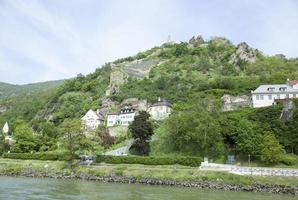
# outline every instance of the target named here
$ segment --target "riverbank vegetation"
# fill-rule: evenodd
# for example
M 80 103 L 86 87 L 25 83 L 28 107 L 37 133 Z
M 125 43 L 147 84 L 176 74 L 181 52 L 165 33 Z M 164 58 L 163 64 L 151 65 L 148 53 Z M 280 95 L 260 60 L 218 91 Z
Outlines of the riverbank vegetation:
M 63 161 L 50 161 L 30 160 L 0 159 L 0 174 L 3 175 L 31 176 L 40 177 L 44 175 L 55 178 L 61 178 L 77 174 L 87 177 L 89 175 L 93 175 L 99 177 L 132 177 L 138 180 L 148 178 L 159 180 L 166 180 L 196 182 L 208 181 L 217 183 L 238 184 L 246 185 L 248 186 L 257 184 L 264 185 L 268 184 L 271 185 L 298 186 L 298 180 L 294 177 L 277 177 L 243 176 L 231 174 L 226 172 L 206 171 L 201 170 L 197 167 L 192 167 L 177 165 L 154 165 L 126 164 L 102 164 L 87 166 L 82 166 L 76 167 L 73 172 L 69 169 L 67 163 Z

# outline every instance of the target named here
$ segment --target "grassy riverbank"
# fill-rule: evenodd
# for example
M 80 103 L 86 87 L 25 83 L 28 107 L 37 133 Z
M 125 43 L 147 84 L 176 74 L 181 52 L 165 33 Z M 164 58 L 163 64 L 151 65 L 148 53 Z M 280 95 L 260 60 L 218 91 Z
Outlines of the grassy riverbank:
M 98 164 L 100 165 L 84 166 L 80 166 L 74 169 L 74 174 L 82 174 L 91 175 L 99 177 L 109 176 L 126 177 L 133 177 L 137 179 L 147 178 L 163 180 L 185 181 L 194 182 L 207 181 L 234 184 L 252 185 L 257 184 L 269 184 L 291 186 L 298 186 L 298 177 L 269 177 L 247 176 L 234 175 L 226 172 L 205 171 L 195 167 L 191 167 L 176 165 L 157 166 L 133 164 Z M 7 175 L 25 175 L 26 173 L 41 174 L 46 174 L 51 177 L 66 176 L 71 175 L 72 171 L 68 167 L 66 162 L 62 161 L 50 161 L 26 160 L 0 159 L 0 174 Z

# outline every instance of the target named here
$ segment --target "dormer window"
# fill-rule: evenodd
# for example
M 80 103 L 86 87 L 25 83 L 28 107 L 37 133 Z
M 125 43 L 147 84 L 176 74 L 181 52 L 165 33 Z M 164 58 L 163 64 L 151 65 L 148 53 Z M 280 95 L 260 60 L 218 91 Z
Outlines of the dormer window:
M 281 87 L 280 86 L 279 91 L 286 91 L 287 88 L 285 87 Z
M 274 87 L 270 87 L 266 89 L 268 90 L 266 91 L 272 92 L 276 89 Z

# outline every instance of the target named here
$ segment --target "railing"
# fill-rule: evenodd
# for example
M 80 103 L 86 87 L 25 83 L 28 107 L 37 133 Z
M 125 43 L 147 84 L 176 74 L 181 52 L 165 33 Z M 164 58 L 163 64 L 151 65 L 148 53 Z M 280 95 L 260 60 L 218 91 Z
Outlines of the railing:
M 245 175 L 264 176 L 298 176 L 298 169 L 275 168 L 257 167 L 241 167 L 233 165 L 221 164 L 202 162 L 200 168 L 204 170 L 224 171 L 228 171 L 230 173 L 241 175 Z

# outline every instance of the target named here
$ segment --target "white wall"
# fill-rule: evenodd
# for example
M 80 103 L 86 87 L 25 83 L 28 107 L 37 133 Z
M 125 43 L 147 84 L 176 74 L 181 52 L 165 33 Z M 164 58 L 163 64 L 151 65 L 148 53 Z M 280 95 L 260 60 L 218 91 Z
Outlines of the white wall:
M 98 119 L 89 118 L 85 120 L 83 120 L 83 124 L 85 125 L 85 128 L 94 129 L 96 129 L 100 124 L 100 120 Z
M 119 125 L 128 126 L 133 120 L 134 122 L 135 113 L 122 113 L 118 115 L 108 115 L 107 120 L 107 127 L 111 127 L 117 124 L 118 121 L 119 123 Z
M 134 119 L 135 113 L 121 113 L 119 116 L 119 120 L 121 125 L 129 125 L 130 122 L 134 121 Z
M 279 99 L 292 98 L 296 98 L 298 97 L 298 93 L 296 96 L 296 97 L 292 94 L 288 94 L 288 97 L 286 93 L 282 94 L 271 94 L 271 100 L 269 94 L 252 94 L 253 107 L 256 108 L 261 107 L 265 107 L 273 105 L 274 101 L 274 99 Z
M 107 127 L 111 127 L 115 125 L 118 119 L 118 115 L 108 115 L 107 120 Z

